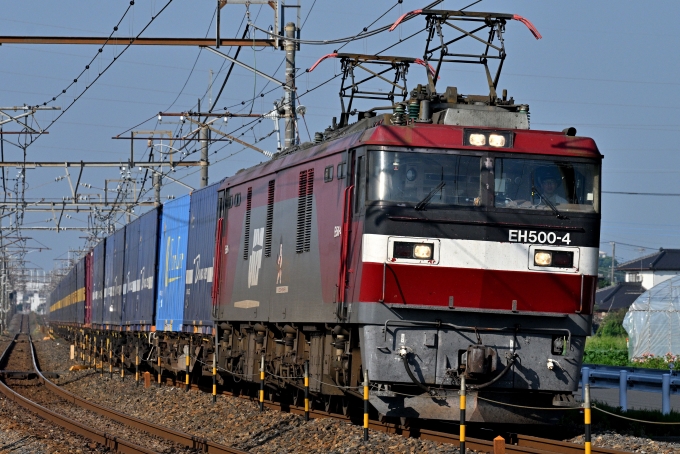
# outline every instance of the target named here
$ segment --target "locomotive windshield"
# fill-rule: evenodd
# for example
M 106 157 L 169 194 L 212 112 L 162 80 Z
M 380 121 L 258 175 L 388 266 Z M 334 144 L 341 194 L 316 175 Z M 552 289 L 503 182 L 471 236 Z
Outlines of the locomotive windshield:
M 369 200 L 381 201 L 404 202 L 419 204 L 425 200 L 432 205 L 480 206 L 480 178 L 481 158 L 477 156 L 434 154 L 403 152 L 375 151 L 370 153 L 368 196 Z
M 563 159 L 546 160 L 415 152 L 370 151 L 368 166 L 368 200 L 413 204 L 417 210 L 429 206 L 444 208 L 448 206 L 463 206 L 476 207 L 485 205 L 484 200 L 488 200 L 495 208 L 545 210 L 553 212 L 573 212 L 592 213 L 599 212 L 599 167 L 597 163 L 575 162 Z M 482 197 L 481 187 L 485 186 L 489 186 L 488 196 Z
M 569 162 L 558 160 L 553 161 L 539 160 L 496 158 L 494 167 L 495 181 L 495 206 L 505 208 L 534 209 L 553 210 L 550 205 L 562 212 L 599 212 L 599 173 L 597 164 Z

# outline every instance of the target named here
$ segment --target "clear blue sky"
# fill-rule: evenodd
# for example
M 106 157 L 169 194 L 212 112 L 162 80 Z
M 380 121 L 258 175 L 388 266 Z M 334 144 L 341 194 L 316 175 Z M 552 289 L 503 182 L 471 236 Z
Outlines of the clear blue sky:
M 469 10 L 517 13 L 531 20 L 543 36 L 538 42 L 520 22 L 509 22 L 505 37 L 508 56 L 500 83 L 519 102 L 531 104 L 532 129 L 558 130 L 574 125 L 580 135 L 593 137 L 604 155 L 603 190 L 608 191 L 679 193 L 680 155 L 678 151 L 680 91 L 676 28 L 680 2 L 668 0 L 641 4 L 617 1 L 583 1 L 555 2 L 483 0 Z M 153 116 L 135 129 L 179 129 L 177 124 L 156 123 L 156 112 L 193 110 L 201 97 L 203 110 L 210 100 L 209 71 L 215 72 L 212 96 L 216 96 L 227 66 L 220 57 L 194 47 L 132 47 L 126 51 L 96 83 L 27 152 L 27 160 L 127 160 L 130 142 L 110 139 Z M 96 46 L 0 45 L 0 106 L 42 104 L 65 89 L 98 51 Z M 53 2 L 29 0 L 3 5 L 0 35 L 107 36 L 128 7 L 129 1 L 98 2 L 69 0 Z M 680 247 L 678 198 L 604 194 L 602 242 L 614 241 L 651 248 Z M 375 26 L 391 23 L 402 13 L 427 5 L 425 1 L 349 1 L 302 0 L 303 38 L 320 40 L 351 36 L 390 10 Z M 141 36 L 152 37 L 215 37 L 214 1 L 174 1 Z M 254 103 L 252 112 L 266 112 L 283 92 L 245 70 L 236 69 L 216 107 L 235 106 L 229 111 L 250 110 L 250 105 L 239 104 L 264 90 L 266 94 Z M 338 78 L 300 99 L 307 108 L 306 125 L 301 124 L 302 140 L 327 126 L 339 111 Z M 235 145 L 211 144 L 211 183 L 265 159 L 262 155 Z M 55 258 L 66 258 L 68 249 L 82 247 L 84 232 L 48 233 L 24 232 L 52 250 L 27 254 L 30 265 L 52 269 Z M 54 181 L 65 170 L 27 170 L 28 198 L 60 199 L 71 194 L 67 180 Z M 342 49 L 347 52 L 375 53 L 418 30 L 424 23 L 423 18 L 410 21 L 397 31 L 355 41 Z M 136 35 L 165 4 L 165 0 L 137 0 L 115 36 Z M 124 47 L 109 45 L 73 87 L 53 104 L 65 108 Z M 239 59 L 283 80 L 283 51 L 244 48 Z M 475 68 L 445 71 L 439 86 L 453 85 L 464 94 L 484 94 L 484 80 Z M 299 94 L 325 81 L 340 69 L 336 61 L 327 61 L 312 73 L 298 77 Z M 222 37 L 238 36 L 246 7 L 229 4 L 223 8 Z M 118 169 L 85 171 L 81 181 L 94 186 L 87 193 L 102 194 L 105 179 L 119 179 Z M 319 57 L 339 47 L 303 45 L 297 59 L 298 67 L 307 68 Z M 421 57 L 425 42 L 422 34 L 391 49 L 388 54 Z M 273 9 L 255 5 L 250 8 L 250 18 L 263 29 L 273 22 Z M 241 138 L 251 142 L 272 132 L 272 121 L 262 120 Z M 54 226 L 51 213 L 26 214 L 26 226 Z M 199 187 L 198 171 L 189 169 L 171 174 L 190 186 Z M 648 252 L 620 244 L 616 255 L 624 260 Z M 87 215 L 72 213 L 61 225 L 86 226 Z M 163 196 L 186 194 L 187 189 L 166 180 Z M 21 150 L 5 142 L 5 160 L 21 160 Z M 423 81 L 421 68 L 413 68 L 409 75 L 409 87 Z M 471 2 L 446 0 L 440 7 L 457 10 Z M 36 118 L 42 127 L 54 120 L 55 113 L 40 113 Z M 257 145 L 275 152 L 273 135 Z M 242 124 L 234 119 L 222 130 L 230 132 Z M 138 141 L 137 148 L 144 159 L 147 145 Z M 7 169 L 8 180 L 16 179 L 17 169 Z M 144 173 L 132 172 L 140 186 Z M 18 136 L 5 136 L 6 140 L 16 143 Z M 31 247 L 41 246 L 35 241 L 28 241 Z M 610 252 L 608 242 L 600 247 Z M 4 130 L 17 130 L 8 124 Z

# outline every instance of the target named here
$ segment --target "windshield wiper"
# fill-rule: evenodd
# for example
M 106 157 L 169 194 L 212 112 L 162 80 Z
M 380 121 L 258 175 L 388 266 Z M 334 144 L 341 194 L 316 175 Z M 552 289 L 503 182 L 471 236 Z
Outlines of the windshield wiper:
M 429 192 L 427 196 L 420 201 L 415 207 L 415 210 L 419 211 L 424 209 L 429 203 L 433 196 L 439 191 L 443 189 L 443 187 L 447 184 L 443 181 L 441 181 L 438 185 Z
M 539 196 L 551 209 L 558 219 L 569 219 L 568 217 L 560 213 L 560 212 L 553 203 L 540 192 L 536 187 L 532 185 L 532 191 L 539 195 Z

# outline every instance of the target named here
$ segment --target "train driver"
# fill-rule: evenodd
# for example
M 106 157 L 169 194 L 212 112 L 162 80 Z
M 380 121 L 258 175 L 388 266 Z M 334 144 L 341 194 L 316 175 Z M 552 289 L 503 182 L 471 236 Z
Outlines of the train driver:
M 567 200 L 560 196 L 557 192 L 563 182 L 559 171 L 555 166 L 537 168 L 536 175 L 536 179 L 540 193 L 540 197 L 546 199 L 555 205 L 568 203 Z M 542 199 L 539 203 L 546 204 Z

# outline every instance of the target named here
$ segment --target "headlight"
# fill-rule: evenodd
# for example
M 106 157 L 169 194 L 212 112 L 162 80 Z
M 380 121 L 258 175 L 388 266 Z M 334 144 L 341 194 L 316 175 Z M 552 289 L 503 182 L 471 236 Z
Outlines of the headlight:
M 473 130 L 465 130 L 463 137 L 463 145 L 480 147 L 487 146 L 495 148 L 511 148 L 513 145 L 513 134 L 509 131 L 495 131 Z
M 534 262 L 536 266 L 551 266 L 552 262 L 552 256 L 551 252 L 543 251 L 536 251 L 535 254 L 534 258 Z
M 469 135 L 469 144 L 475 146 L 484 146 L 486 143 L 486 138 L 484 134 L 474 133 Z
M 534 266 L 540 266 L 558 268 L 574 268 L 574 252 L 566 251 L 556 251 L 536 250 L 534 256 Z
M 432 258 L 432 244 L 415 244 L 413 251 L 414 258 L 425 260 L 428 260 Z
M 397 259 L 431 260 L 433 257 L 433 253 L 434 247 L 432 243 L 397 242 L 395 242 L 393 248 L 393 257 Z
M 504 147 L 506 143 L 506 139 L 503 135 L 495 134 L 490 134 L 489 137 L 489 145 L 493 147 Z

